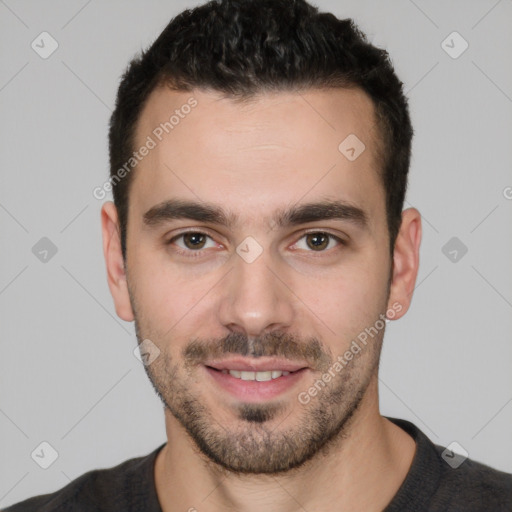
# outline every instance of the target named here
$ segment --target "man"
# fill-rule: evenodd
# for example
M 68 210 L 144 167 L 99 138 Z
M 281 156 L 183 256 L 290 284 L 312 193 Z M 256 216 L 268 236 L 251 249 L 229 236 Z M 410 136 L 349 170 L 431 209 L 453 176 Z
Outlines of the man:
M 14 505 L 8 511 L 253 511 L 337 510 L 341 511 L 512 510 L 512 476 L 468 459 L 454 470 L 441 457 L 442 447 L 433 444 L 412 422 L 381 416 L 378 405 L 378 366 L 386 322 L 401 318 L 409 307 L 417 275 L 421 234 L 420 212 L 413 208 L 402 211 L 409 165 L 412 130 L 402 87 L 384 51 L 371 46 L 352 22 L 320 12 L 303 0 L 222 0 L 177 15 L 148 50 L 130 64 L 120 86 L 110 128 L 111 182 L 115 203 L 105 203 L 102 210 L 103 243 L 110 288 L 119 318 L 134 322 L 147 374 L 164 405 L 168 442 L 145 457 L 128 460 L 114 468 L 88 472 L 59 491 Z

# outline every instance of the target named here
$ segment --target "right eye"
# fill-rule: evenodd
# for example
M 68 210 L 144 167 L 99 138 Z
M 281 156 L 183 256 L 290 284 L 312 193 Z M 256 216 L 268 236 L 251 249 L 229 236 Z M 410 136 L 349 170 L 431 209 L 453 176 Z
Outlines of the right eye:
M 214 247 L 216 246 L 211 236 L 203 232 L 190 230 L 190 231 L 183 232 L 175 236 L 168 241 L 168 245 L 176 245 L 179 249 L 175 251 L 186 257 L 200 257 L 203 249 Z M 207 245 L 207 239 L 211 240 L 213 245 L 209 247 Z M 176 242 L 177 240 L 181 240 L 183 245 Z

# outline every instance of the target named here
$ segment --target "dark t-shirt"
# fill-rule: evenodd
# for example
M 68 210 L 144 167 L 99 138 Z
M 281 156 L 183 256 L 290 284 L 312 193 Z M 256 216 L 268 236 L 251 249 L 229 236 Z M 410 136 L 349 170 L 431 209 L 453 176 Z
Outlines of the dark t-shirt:
M 467 459 L 455 470 L 440 456 L 445 448 L 434 444 L 413 424 L 405 420 L 387 418 L 412 436 L 416 443 L 416 452 L 405 480 L 384 512 L 457 511 L 471 512 L 480 511 L 491 512 L 512 511 L 512 474 L 501 472 L 480 463 Z M 154 476 L 154 462 L 164 443 L 148 455 L 128 460 L 112 468 L 89 471 L 54 493 L 33 497 L 4 509 L 4 512 L 96 512 L 102 511 L 117 512 L 162 512 L 157 497 Z

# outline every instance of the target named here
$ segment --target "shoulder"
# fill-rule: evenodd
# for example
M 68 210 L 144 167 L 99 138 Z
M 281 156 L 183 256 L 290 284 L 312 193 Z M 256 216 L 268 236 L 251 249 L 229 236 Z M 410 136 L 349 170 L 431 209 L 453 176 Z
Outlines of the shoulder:
M 98 491 L 96 483 L 100 480 L 104 480 L 106 476 L 109 479 L 111 469 L 100 469 L 87 472 L 55 492 L 42 495 L 34 496 L 25 500 L 12 505 L 7 508 L 2 510 L 2 512 L 63 512 L 72 511 L 83 512 L 97 511 L 101 510 L 95 497 Z
M 441 446 L 434 445 L 442 465 L 442 471 L 437 494 L 445 505 L 453 507 L 462 506 L 468 511 L 479 510 L 508 511 L 512 510 L 512 474 L 500 471 L 482 463 L 468 458 L 457 468 L 450 467 L 442 458 L 442 454 L 445 449 Z
M 410 434 L 416 443 L 416 451 L 409 471 L 402 485 L 385 512 L 400 512 L 404 510 L 453 511 L 478 512 L 486 511 L 499 512 L 512 511 L 512 474 L 506 473 L 469 458 L 465 459 L 461 456 L 445 447 L 433 443 L 417 426 L 406 420 L 386 417 L 391 421 Z
M 127 460 L 113 467 L 92 470 L 83 474 L 62 488 L 52 493 L 32 497 L 5 508 L 1 512 L 96 512 L 102 511 L 123 512 L 130 510 L 133 501 L 143 500 L 144 496 L 148 491 L 154 459 L 163 445 L 148 455 Z

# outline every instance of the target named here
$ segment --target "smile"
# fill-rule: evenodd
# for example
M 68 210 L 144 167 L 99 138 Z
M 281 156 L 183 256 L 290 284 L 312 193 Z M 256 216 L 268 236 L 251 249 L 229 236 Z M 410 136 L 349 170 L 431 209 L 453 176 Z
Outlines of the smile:
M 243 366 L 231 363 L 218 365 L 223 367 L 218 368 L 208 365 L 202 365 L 209 382 L 207 388 L 211 388 L 214 394 L 218 396 L 225 393 L 236 400 L 246 402 L 259 402 L 271 400 L 289 393 L 298 386 L 309 372 L 308 368 L 295 366 L 296 370 L 292 370 L 292 365 L 288 363 L 289 369 L 282 369 L 281 365 L 286 366 L 284 362 L 278 365 L 275 360 L 273 367 L 266 364 L 267 368 L 263 369 L 246 368 L 242 369 L 233 369 L 229 366 Z M 304 382 L 298 389 L 304 388 Z
M 230 370 L 224 369 L 221 373 L 228 374 L 234 377 L 246 381 L 254 381 L 254 380 L 259 382 L 268 381 L 279 378 L 279 377 L 288 375 L 291 373 L 288 371 L 279 370 L 263 371 L 248 371 Z

